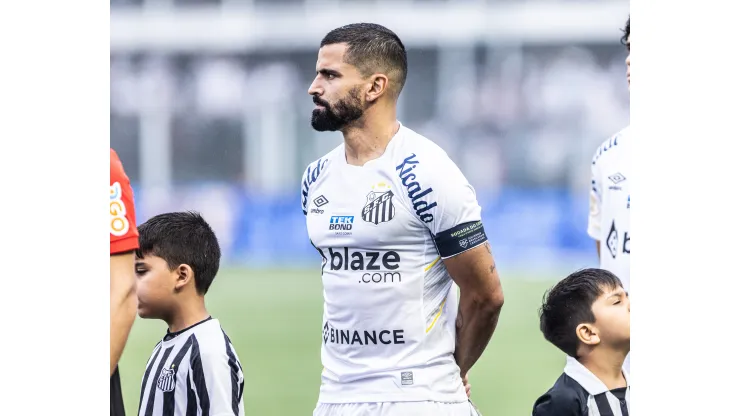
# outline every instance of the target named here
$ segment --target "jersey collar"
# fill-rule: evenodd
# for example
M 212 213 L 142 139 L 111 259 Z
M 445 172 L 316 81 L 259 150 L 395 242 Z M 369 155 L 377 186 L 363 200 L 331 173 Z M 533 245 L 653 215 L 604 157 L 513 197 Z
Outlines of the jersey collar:
M 203 323 L 210 321 L 212 318 L 210 315 L 209 317 L 190 326 L 186 328 L 176 332 L 170 332 L 168 328 L 166 334 L 162 341 L 166 342 L 169 341 L 182 334 L 186 332 Z
M 564 373 L 576 381 L 591 395 L 597 395 L 609 391 L 605 384 L 599 379 L 589 370 L 574 358 L 569 356 L 568 355 L 564 372 Z M 627 372 L 623 368 L 622 372 L 625 378 L 628 389 L 630 386 L 630 378 Z

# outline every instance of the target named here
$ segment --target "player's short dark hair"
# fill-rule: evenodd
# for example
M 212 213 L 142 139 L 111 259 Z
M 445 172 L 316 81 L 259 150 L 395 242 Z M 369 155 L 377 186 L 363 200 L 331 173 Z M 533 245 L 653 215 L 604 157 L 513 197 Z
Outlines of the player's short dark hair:
M 187 264 L 193 269 L 196 289 L 199 294 L 203 295 L 207 292 L 219 269 L 221 253 L 217 237 L 210 226 L 199 213 L 190 211 L 166 213 L 154 216 L 138 227 L 140 248 L 136 252 L 136 257 L 143 258 L 146 254 L 162 258 L 167 262 L 169 269 L 173 270 L 182 264 Z
M 629 40 L 630 32 L 630 18 L 629 16 L 623 31 L 622 29 L 623 35 L 621 39 L 621 43 L 626 46 Z
M 608 290 L 613 290 L 622 286 L 621 281 L 613 274 L 607 270 L 595 268 L 590 268 L 574 272 L 559 282 L 544 295 L 542 306 L 539 311 L 540 328 L 545 338 L 554 345 L 570 356 L 577 358 L 577 350 L 580 342 L 576 334 L 576 328 L 582 323 L 593 323 L 595 319 L 592 308 L 595 301 Z
M 391 87 L 397 96 L 401 92 L 406 80 L 408 68 L 406 49 L 398 36 L 392 31 L 381 25 L 370 23 L 356 23 L 340 27 L 331 31 L 322 39 L 320 47 L 333 44 L 347 43 L 348 47 L 344 58 L 345 62 L 356 67 L 364 78 L 378 72 L 386 73 L 392 80 Z

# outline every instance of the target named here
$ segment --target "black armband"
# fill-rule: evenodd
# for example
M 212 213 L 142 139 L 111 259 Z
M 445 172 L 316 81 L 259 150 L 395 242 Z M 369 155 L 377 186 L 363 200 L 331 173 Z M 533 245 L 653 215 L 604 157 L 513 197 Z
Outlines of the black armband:
M 440 255 L 443 259 L 451 257 L 461 253 L 469 249 L 477 246 L 487 241 L 487 237 L 485 233 L 483 225 L 481 221 L 474 221 L 458 225 L 448 230 L 441 232 L 435 236 L 435 242 Z

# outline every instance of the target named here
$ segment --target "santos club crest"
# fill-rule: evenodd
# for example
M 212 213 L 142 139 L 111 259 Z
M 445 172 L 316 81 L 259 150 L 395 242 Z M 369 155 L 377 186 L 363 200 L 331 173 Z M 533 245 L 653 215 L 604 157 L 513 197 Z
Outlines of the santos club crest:
M 394 218 L 395 214 L 395 209 L 392 199 L 394 195 L 389 185 L 382 182 L 373 186 L 371 191 L 367 196 L 367 201 L 362 211 L 362 219 L 367 222 L 377 225 L 380 223 L 387 222 Z
M 161 390 L 165 392 L 170 392 L 174 390 L 175 386 L 175 367 L 173 363 L 172 368 L 163 368 L 159 377 L 157 381 L 157 387 Z

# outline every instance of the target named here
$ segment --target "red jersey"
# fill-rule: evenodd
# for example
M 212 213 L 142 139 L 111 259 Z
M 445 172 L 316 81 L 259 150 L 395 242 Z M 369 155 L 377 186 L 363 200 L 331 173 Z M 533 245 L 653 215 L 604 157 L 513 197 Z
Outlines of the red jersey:
M 139 248 L 138 233 L 136 226 L 133 191 L 131 187 L 129 179 L 124 170 L 121 162 L 116 152 L 110 148 L 110 254 L 125 253 Z

